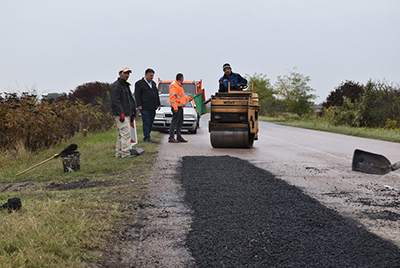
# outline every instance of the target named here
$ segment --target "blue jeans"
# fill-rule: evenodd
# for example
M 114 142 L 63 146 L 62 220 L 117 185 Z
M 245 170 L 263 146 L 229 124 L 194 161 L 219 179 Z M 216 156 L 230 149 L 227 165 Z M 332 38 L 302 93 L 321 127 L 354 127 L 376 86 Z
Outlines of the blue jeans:
M 143 109 L 139 112 L 141 112 L 143 125 L 143 129 L 144 141 L 150 141 L 150 134 L 153 122 L 154 122 L 154 120 L 156 112 L 155 110 L 143 110 Z

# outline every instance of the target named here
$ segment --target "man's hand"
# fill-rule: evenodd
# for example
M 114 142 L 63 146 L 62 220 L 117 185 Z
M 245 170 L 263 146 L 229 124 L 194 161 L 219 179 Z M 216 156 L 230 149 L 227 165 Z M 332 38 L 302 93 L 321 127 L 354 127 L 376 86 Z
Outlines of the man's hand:
M 134 122 L 135 116 L 136 115 L 132 115 L 130 118 L 130 121 L 131 123 Z
M 139 110 L 142 110 L 142 106 L 140 106 L 136 108 Z
M 158 108 L 159 111 L 161 109 L 161 105 L 159 105 Z
M 126 115 L 122 114 L 121 113 L 119 121 L 122 122 L 126 121 L 125 120 L 125 116 Z

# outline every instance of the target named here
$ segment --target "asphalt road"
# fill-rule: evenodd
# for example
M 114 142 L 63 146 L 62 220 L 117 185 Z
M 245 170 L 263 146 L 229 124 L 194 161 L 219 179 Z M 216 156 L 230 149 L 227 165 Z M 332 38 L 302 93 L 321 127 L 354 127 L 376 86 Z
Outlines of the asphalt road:
M 196 135 L 183 135 L 190 141 L 187 145 L 193 148 L 189 151 L 177 151 L 176 155 L 229 155 L 252 161 L 258 161 L 274 163 L 280 163 L 269 168 L 280 171 L 283 166 L 289 166 L 284 169 L 288 172 L 293 171 L 296 167 L 311 166 L 330 169 L 348 175 L 347 171 L 350 171 L 353 153 L 356 148 L 378 153 L 384 155 L 393 162 L 400 161 L 400 144 L 343 135 L 319 131 L 283 126 L 273 123 L 259 121 L 259 140 L 254 142 L 254 147 L 251 149 L 218 149 L 212 148 L 209 139 L 208 125 L 209 113 L 201 118 L 201 127 Z M 396 176 L 400 176 L 400 172 Z
M 197 267 L 313 267 L 361 267 L 365 268 L 390 267 L 399 267 L 400 259 L 400 248 L 389 242 L 369 232 L 357 222 L 340 215 L 334 210 L 328 208 L 304 193 L 297 187 L 288 184 L 267 171 L 255 167 L 247 161 L 227 156 L 188 156 L 183 158 L 180 181 L 185 191 L 185 201 L 193 211 L 191 229 L 187 236 L 186 243 L 195 261 Z
M 188 134 L 184 135 L 188 143 L 171 144 L 167 142 L 167 134 L 160 146 L 155 168 L 155 174 L 150 182 L 152 205 L 154 205 L 151 217 L 146 216 L 153 227 L 142 230 L 143 241 L 136 254 L 141 261 L 137 266 L 150 267 L 156 263 L 160 267 L 195 267 L 195 260 L 184 244 L 193 225 L 193 207 L 184 200 L 185 191 L 178 179 L 183 156 L 229 156 L 245 160 L 288 184 L 293 186 L 323 206 L 358 223 L 370 233 L 400 247 L 400 196 L 396 189 L 400 189 L 400 171 L 381 176 L 364 174 L 351 171 L 351 163 L 354 150 L 359 149 L 385 155 L 392 163 L 399 160 L 400 144 L 290 127 L 260 121 L 259 140 L 254 142 L 254 147 L 250 149 L 216 149 L 211 146 L 207 127 L 208 115 L 202 117 L 201 126 L 196 135 Z M 159 233 L 149 238 L 149 233 Z M 156 243 L 162 245 L 157 248 Z

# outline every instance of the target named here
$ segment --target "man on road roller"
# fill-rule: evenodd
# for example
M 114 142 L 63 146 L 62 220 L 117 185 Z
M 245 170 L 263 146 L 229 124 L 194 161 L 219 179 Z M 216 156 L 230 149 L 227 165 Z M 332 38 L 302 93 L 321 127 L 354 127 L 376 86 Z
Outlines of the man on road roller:
M 223 68 L 225 74 L 219 81 L 219 92 L 210 97 L 211 105 L 211 114 L 209 124 L 209 128 L 211 145 L 215 148 L 252 148 L 254 140 L 258 140 L 258 117 L 260 109 L 258 95 L 251 90 L 244 90 L 247 86 L 247 80 L 242 77 L 238 74 L 232 72 L 229 64 L 224 64 Z
M 233 73 L 231 67 L 229 63 L 225 63 L 223 66 L 224 75 L 219 79 L 219 92 L 228 92 L 228 84 L 230 84 L 230 89 L 233 90 L 242 90 L 242 87 L 247 86 L 247 80 L 237 73 Z

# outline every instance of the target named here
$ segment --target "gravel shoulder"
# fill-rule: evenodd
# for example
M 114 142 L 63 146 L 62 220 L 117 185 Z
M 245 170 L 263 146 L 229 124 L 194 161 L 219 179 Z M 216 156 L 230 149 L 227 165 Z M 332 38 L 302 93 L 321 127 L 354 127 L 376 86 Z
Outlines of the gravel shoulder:
M 186 247 L 185 240 L 189 232 L 192 221 L 190 208 L 184 203 L 184 192 L 178 180 L 180 166 L 181 162 L 176 158 L 170 158 L 166 155 L 166 151 L 161 150 L 156 160 L 153 170 L 153 175 L 149 180 L 149 191 L 145 205 L 137 212 L 137 221 L 134 225 L 140 228 L 135 228 L 138 236 L 138 240 L 127 254 L 132 264 L 131 267 L 196 267 L 190 253 Z

